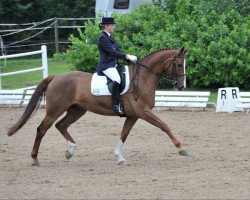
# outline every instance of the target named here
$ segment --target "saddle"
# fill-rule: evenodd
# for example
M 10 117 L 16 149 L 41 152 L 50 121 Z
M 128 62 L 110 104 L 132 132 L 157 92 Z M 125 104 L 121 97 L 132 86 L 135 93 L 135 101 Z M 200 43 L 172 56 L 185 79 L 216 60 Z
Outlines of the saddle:
M 91 93 L 95 96 L 107 96 L 111 95 L 111 93 L 113 85 L 113 81 L 106 76 L 101 72 L 102 73 L 94 73 L 92 77 L 91 84 Z M 128 66 L 126 65 L 119 65 L 117 68 L 119 74 L 121 78 L 120 91 L 120 93 L 121 95 L 127 92 L 129 88 L 130 81 L 129 77 L 129 73 Z

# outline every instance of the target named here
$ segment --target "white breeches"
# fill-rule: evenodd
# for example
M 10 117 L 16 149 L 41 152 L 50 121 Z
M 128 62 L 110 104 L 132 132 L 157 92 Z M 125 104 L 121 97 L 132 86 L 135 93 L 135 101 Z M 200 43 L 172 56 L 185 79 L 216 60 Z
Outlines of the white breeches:
M 114 66 L 113 68 L 109 68 L 103 71 L 102 72 L 113 81 L 115 81 L 120 84 L 121 83 L 121 79 L 117 70 Z

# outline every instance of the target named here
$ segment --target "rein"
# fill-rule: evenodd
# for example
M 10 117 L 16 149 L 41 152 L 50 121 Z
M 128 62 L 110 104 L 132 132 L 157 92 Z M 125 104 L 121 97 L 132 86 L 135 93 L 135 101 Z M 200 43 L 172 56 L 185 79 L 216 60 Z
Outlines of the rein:
M 142 66 L 148 70 L 148 71 L 161 78 L 164 77 L 168 79 L 174 86 L 177 82 L 177 78 L 183 76 L 185 76 L 185 74 L 178 75 L 177 72 L 177 64 L 179 68 L 180 67 L 183 67 L 183 65 L 181 66 L 178 65 L 176 61 L 176 58 L 184 58 L 179 56 L 174 56 L 174 58 L 171 64 L 168 66 L 166 72 L 173 64 L 172 71 L 171 75 L 168 75 L 163 73 L 159 73 L 158 71 L 151 69 L 152 68 L 139 62 L 136 62 L 133 66 L 133 77 L 131 81 L 133 81 L 134 89 L 134 98 L 137 102 L 138 96 L 138 88 L 139 82 L 140 66 Z M 137 66 L 136 69 L 135 74 L 134 71 L 134 67 Z M 172 80 L 169 80 L 170 79 Z

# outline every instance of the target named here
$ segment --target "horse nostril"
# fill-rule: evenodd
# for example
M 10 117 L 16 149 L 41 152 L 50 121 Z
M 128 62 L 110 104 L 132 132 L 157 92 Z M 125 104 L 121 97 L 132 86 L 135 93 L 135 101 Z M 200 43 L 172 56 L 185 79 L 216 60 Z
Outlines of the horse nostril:
M 185 87 L 183 86 L 179 87 L 178 88 L 179 92 L 180 91 Z

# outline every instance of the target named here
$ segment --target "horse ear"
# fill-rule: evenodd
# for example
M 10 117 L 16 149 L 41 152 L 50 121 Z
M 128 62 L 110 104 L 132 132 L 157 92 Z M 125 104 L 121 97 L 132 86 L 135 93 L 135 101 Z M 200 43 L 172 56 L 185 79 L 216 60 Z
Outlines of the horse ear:
M 183 54 L 185 55 L 187 53 L 188 49 L 184 49 Z
M 181 55 L 185 55 L 188 50 L 189 49 L 185 49 L 184 45 L 181 49 L 179 54 Z
M 182 54 L 185 48 L 184 46 L 183 46 L 180 51 L 180 54 Z

